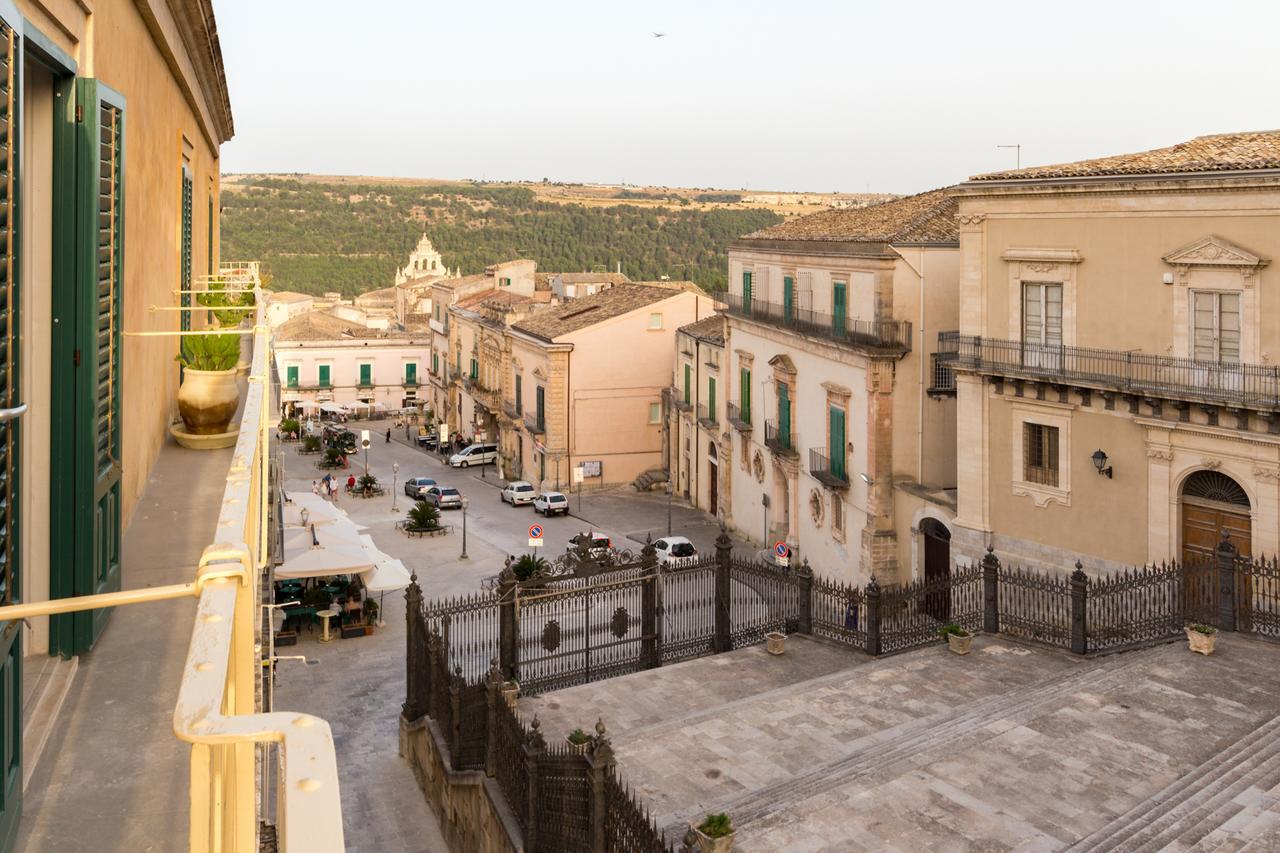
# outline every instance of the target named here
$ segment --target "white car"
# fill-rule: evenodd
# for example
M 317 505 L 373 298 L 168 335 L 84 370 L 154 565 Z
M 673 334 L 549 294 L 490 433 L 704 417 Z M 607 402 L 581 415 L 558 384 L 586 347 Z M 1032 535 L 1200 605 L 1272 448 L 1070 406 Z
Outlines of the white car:
M 564 494 L 557 492 L 545 492 L 538 495 L 533 502 L 534 512 L 549 516 L 557 514 L 567 515 L 569 511 L 569 501 Z
M 496 460 L 498 455 L 498 448 L 496 444 L 472 444 L 451 456 L 448 463 L 453 467 L 468 467 L 475 465 L 493 464 Z
M 536 491 L 530 483 L 523 481 L 515 481 L 508 484 L 501 493 L 501 499 L 513 506 L 534 503 L 536 495 Z
M 653 542 L 659 564 L 677 566 L 693 562 L 697 557 L 698 553 L 692 542 L 688 538 L 681 536 L 671 536 L 658 539 Z

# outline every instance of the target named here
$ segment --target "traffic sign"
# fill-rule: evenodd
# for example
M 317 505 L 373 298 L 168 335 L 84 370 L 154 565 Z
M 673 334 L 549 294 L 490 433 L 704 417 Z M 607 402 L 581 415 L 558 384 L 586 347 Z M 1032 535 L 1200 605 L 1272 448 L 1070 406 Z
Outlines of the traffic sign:
M 583 466 L 579 465 L 574 467 L 572 470 L 573 483 L 579 485 L 583 484 L 584 478 L 584 471 Z
M 529 526 L 528 531 L 529 538 L 534 539 L 541 539 L 544 531 L 541 525 L 537 524 L 533 524 Z
M 777 541 L 774 546 L 775 561 L 778 566 L 783 567 L 789 566 L 790 549 L 784 541 Z

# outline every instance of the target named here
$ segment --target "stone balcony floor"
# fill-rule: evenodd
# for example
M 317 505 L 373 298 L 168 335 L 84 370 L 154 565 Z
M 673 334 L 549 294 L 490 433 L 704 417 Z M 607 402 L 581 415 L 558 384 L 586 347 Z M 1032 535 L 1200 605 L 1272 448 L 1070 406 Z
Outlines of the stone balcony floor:
M 775 659 L 758 647 L 520 700 L 526 717 L 537 713 L 549 740 L 604 716 L 623 778 L 637 789 L 671 839 L 706 812 L 727 811 L 736 827 L 735 849 L 744 851 L 979 850 L 1137 849 L 1136 833 L 1153 849 L 1278 850 L 1280 842 L 1280 645 L 1226 633 L 1213 657 L 1194 656 L 1182 643 L 1091 659 L 979 635 L 970 656 L 955 656 L 939 646 L 878 660 L 809 639 L 792 636 L 785 656 Z

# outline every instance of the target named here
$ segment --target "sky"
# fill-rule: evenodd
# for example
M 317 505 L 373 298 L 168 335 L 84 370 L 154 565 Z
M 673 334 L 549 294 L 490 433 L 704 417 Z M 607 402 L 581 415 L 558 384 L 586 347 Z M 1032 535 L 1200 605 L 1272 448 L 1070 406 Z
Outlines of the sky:
M 1016 151 L 996 146 L 1020 143 L 1023 166 L 1150 149 L 1213 133 L 1280 128 L 1280 53 L 1249 34 L 1280 33 L 1280 2 L 1199 2 L 877 2 L 650 0 L 637 3 L 567 0 L 363 0 L 214 0 L 237 134 L 223 149 L 224 172 L 280 172 L 457 179 L 578 181 L 761 190 L 915 193 L 1015 165 Z

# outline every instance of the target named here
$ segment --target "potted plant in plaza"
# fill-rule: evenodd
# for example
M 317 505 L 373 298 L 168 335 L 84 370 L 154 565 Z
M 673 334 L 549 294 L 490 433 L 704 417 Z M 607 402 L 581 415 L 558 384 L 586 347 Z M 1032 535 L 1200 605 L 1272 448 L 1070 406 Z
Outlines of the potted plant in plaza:
M 334 469 L 343 467 L 343 453 L 337 448 L 332 447 L 325 450 L 323 459 L 318 463 L 318 467 L 324 469 Z
M 727 853 L 731 850 L 734 832 L 729 817 L 726 813 L 713 813 L 705 816 L 703 822 L 693 829 L 701 853 Z
M 439 529 L 439 512 L 438 508 L 419 499 L 408 513 L 405 529 L 411 532 L 425 532 Z
M 236 384 L 236 366 L 240 351 L 239 335 L 223 335 L 184 335 L 181 340 L 180 353 L 175 357 L 183 366 L 183 379 L 178 395 L 179 411 L 187 434 L 197 436 L 225 435 L 239 405 L 239 391 Z
M 591 742 L 591 737 L 584 732 L 581 728 L 576 728 L 566 736 L 566 741 L 572 753 L 581 755 L 586 754 Z
M 298 452 L 305 455 L 318 454 L 321 450 L 321 440 L 319 436 L 313 435 L 307 435 L 303 437 L 301 445 Z
M 279 422 L 278 431 L 281 441 L 295 441 L 300 430 L 300 425 L 298 420 L 294 418 L 284 418 Z
M 1185 630 L 1189 643 L 1189 648 L 1193 652 L 1205 655 L 1211 655 L 1215 648 L 1217 629 L 1211 625 L 1195 623 L 1187 626 Z
M 366 635 L 372 635 L 374 632 L 374 627 L 377 621 L 379 612 L 379 607 L 377 602 L 371 598 L 366 598 L 363 605 L 363 611 L 365 623 L 365 631 Z
M 961 626 L 955 623 L 950 623 L 941 628 L 938 634 L 947 640 L 950 650 L 954 653 L 960 655 L 967 655 L 970 651 L 973 635 Z
M 365 474 L 358 477 L 357 486 L 359 493 L 365 497 L 369 497 L 373 495 L 378 486 L 378 481 L 375 475 L 369 474 Z

